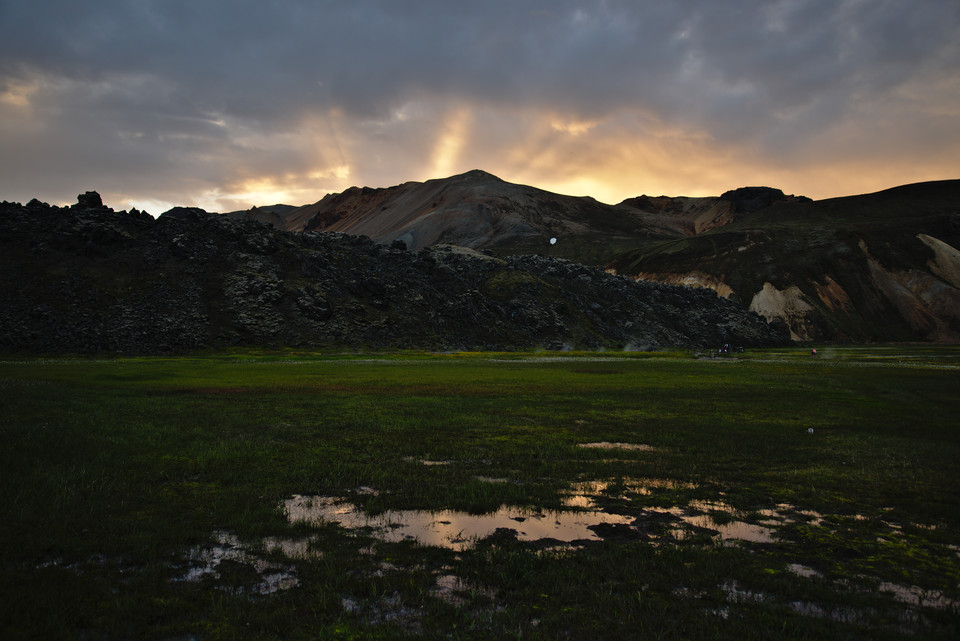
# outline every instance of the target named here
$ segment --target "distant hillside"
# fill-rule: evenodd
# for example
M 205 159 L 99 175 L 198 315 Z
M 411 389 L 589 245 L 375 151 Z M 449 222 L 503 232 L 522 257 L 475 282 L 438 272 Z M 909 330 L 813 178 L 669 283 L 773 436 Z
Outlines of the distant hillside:
M 960 342 L 960 233 L 960 181 L 943 181 L 903 186 L 873 194 L 809 202 L 780 202 L 748 212 L 734 221 L 695 236 L 647 241 L 607 262 L 607 266 L 618 273 L 648 280 L 710 287 L 769 318 L 779 318 L 788 323 L 795 340 Z
M 284 228 L 288 230 L 329 231 L 365 235 L 380 243 L 403 241 L 412 252 L 439 243 L 453 244 L 473 248 L 546 247 L 552 237 L 601 235 L 607 243 L 613 238 L 629 238 L 644 229 L 644 221 L 590 198 L 579 198 L 555 194 L 531 187 L 509 183 L 485 172 L 476 170 L 450 178 L 408 183 L 384 189 L 353 188 L 338 194 L 331 194 L 316 203 L 291 212 L 285 217 Z
M 440 245 L 412 254 L 402 244 L 379 245 L 364 237 L 335 233 L 296 233 L 280 231 L 258 221 L 177 208 L 156 218 L 137 212 L 116 212 L 103 206 L 98 195 L 88 191 L 73 208 L 58 208 L 39 203 L 0 203 L 0 300 L 0 351 L 36 353 L 151 353 L 234 346 L 267 346 L 453 349 L 590 348 L 639 349 L 668 346 L 713 347 L 725 342 L 747 345 L 769 345 L 787 340 L 783 329 L 770 326 L 759 316 L 703 290 L 634 281 L 568 261 L 538 256 L 495 257 L 464 248 Z
M 640 279 L 710 288 L 771 319 L 784 320 L 796 340 L 853 341 L 960 341 L 960 285 L 956 273 L 960 203 L 960 181 L 941 181 L 900 187 L 868 195 L 814 201 L 766 187 L 744 187 L 713 197 L 640 196 L 612 205 L 509 183 L 480 170 L 444 179 L 408 183 L 384 189 L 353 188 L 285 213 L 279 226 L 289 230 L 334 231 L 365 235 L 382 244 L 401 240 L 413 251 L 441 242 L 488 250 L 499 256 L 533 253 L 572 260 Z

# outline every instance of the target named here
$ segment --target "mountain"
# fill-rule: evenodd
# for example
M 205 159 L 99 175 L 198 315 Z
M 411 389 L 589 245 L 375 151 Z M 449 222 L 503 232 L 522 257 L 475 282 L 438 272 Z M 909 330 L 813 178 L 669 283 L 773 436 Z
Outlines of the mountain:
M 952 180 L 907 185 L 871 194 L 818 201 L 776 202 L 745 213 L 733 221 L 698 235 L 640 242 L 635 249 L 611 258 L 605 265 L 613 272 L 644 280 L 709 287 L 770 319 L 786 321 L 794 339 L 842 342 L 899 341 L 960 342 L 960 223 L 960 181 Z
M 412 252 L 440 243 L 474 248 L 509 249 L 498 253 L 526 253 L 523 248 L 543 248 L 552 237 L 574 236 L 578 237 L 597 236 L 609 242 L 614 238 L 630 238 L 642 223 L 592 199 L 565 196 L 522 185 L 508 183 L 486 172 L 475 170 L 457 176 L 423 182 L 409 182 L 385 189 L 353 188 L 337 194 L 331 194 L 314 204 L 296 210 L 285 216 L 284 229 L 298 231 L 326 231 L 365 235 L 380 243 L 403 241 Z
M 175 208 L 156 219 L 142 212 L 114 212 L 90 191 L 71 207 L 52 207 L 34 200 L 27 204 L 0 202 L 0 300 L 0 353 L 156 353 L 236 346 L 264 346 L 438 349 L 605 348 L 632 349 L 663 346 L 711 347 L 727 342 L 743 345 L 770 345 L 786 341 L 785 330 L 708 291 L 637 281 L 565 260 L 535 255 L 498 257 L 462 247 L 438 245 L 413 253 L 400 243 L 382 246 L 365 237 L 338 233 L 289 233 L 249 218 L 209 214 L 196 208 Z
M 770 319 L 786 322 L 795 340 L 846 341 L 925 341 L 960 342 L 960 288 L 957 271 L 960 224 L 960 181 L 941 181 L 908 185 L 870 194 L 816 201 L 768 187 L 743 187 L 715 197 L 638 196 L 613 205 L 510 183 L 476 169 L 458 176 L 377 189 L 355 187 L 284 214 L 282 227 L 289 230 L 328 231 L 365 235 L 382 244 L 402 240 L 413 252 L 437 243 L 451 243 L 504 256 L 532 253 L 569 259 L 636 279 L 709 288 Z
M 769 188 L 747 188 L 708 198 L 637 197 L 611 207 L 592 198 L 561 195 L 520 184 L 509 183 L 478 169 L 448 178 L 406 183 L 390 188 L 353 187 L 341 193 L 328 194 L 322 200 L 286 213 L 279 227 L 292 231 L 329 231 L 365 235 L 384 245 L 401 239 L 413 252 L 438 242 L 491 250 L 501 255 L 542 251 L 556 238 L 559 244 L 551 253 L 598 264 L 615 248 L 632 249 L 637 238 L 696 234 L 730 222 L 741 214 L 773 202 L 792 202 L 799 199 Z

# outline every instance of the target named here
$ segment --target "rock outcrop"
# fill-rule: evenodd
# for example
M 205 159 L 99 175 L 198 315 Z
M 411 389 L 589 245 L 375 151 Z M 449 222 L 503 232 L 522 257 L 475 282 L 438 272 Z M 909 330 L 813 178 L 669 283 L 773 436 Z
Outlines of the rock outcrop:
M 337 233 L 290 233 L 253 220 L 214 215 L 192 208 L 178 208 L 155 219 L 142 212 L 114 212 L 88 192 L 71 208 L 58 208 L 39 203 L 0 203 L 0 261 L 5 277 L 0 285 L 0 351 L 38 353 L 158 353 L 233 346 L 272 346 L 447 349 L 588 348 L 702 347 L 723 344 L 766 345 L 785 341 L 786 332 L 710 291 L 635 281 L 565 260 L 533 255 L 499 257 L 443 244 L 413 253 L 401 242 L 381 246 L 368 238 Z
M 720 198 L 736 212 L 735 221 L 683 238 L 647 242 L 610 260 L 606 265 L 617 273 L 660 282 L 695 284 L 716 290 L 768 318 L 786 323 L 794 340 L 838 342 L 895 342 L 906 341 L 960 343 L 960 179 L 907 185 L 872 194 L 817 201 L 783 196 L 781 192 L 764 188 L 745 188 L 726 193 Z

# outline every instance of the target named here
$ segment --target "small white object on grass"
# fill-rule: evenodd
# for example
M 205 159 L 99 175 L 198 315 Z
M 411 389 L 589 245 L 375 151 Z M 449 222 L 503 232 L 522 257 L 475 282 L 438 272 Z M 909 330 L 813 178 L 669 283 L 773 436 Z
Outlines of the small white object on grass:
M 815 433 L 814 432 L 814 429 L 812 428 L 808 428 L 807 432 L 811 434 Z
M 550 244 L 552 245 L 556 244 L 557 240 L 558 239 L 554 237 L 550 239 Z

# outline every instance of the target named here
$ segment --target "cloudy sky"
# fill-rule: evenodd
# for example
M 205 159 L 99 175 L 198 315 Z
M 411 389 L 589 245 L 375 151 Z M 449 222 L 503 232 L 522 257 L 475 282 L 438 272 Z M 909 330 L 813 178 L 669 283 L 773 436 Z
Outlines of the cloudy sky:
M 353 185 L 382 187 L 481 168 L 508 180 L 613 203 L 635 195 L 713 195 L 744 185 L 766 185 L 817 198 L 863 193 L 921 180 L 960 178 L 960 3 L 956 0 L 374 0 L 0 0 L 0 200 L 74 203 L 79 192 L 95 188 L 116 210 L 137 206 L 158 214 L 175 203 L 225 211 L 281 202 L 304 205 Z

